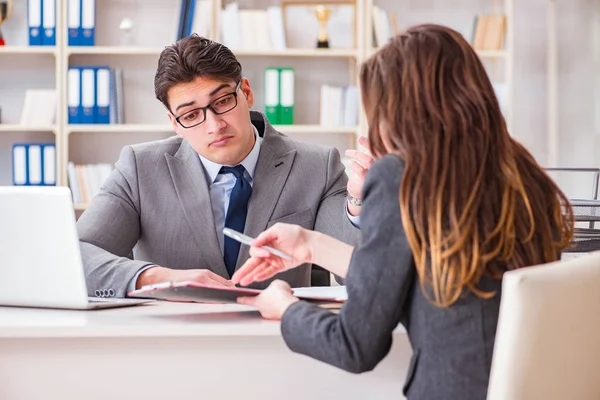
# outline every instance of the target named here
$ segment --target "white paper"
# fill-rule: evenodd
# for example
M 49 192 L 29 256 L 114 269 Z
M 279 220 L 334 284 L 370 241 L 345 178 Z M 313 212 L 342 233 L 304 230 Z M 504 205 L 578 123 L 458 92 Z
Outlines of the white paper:
M 294 295 L 303 297 L 308 298 L 322 298 L 329 299 L 337 301 L 343 301 L 347 300 L 347 292 L 345 286 L 316 286 L 314 287 L 305 287 L 293 288 Z

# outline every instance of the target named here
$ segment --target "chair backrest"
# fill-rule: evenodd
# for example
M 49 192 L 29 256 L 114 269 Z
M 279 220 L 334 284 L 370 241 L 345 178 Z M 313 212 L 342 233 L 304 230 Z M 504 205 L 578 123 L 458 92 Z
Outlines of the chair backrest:
M 506 272 L 503 281 L 501 305 L 488 392 L 488 400 L 572 399 L 583 400 L 600 400 L 600 251 L 568 260 Z

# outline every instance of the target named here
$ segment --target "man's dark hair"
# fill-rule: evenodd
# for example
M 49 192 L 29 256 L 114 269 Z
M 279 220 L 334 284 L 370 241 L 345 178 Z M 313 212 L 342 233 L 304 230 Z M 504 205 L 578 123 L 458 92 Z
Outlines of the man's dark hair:
M 160 55 L 154 82 L 156 98 L 160 101 L 170 110 L 168 99 L 168 90 L 176 84 L 192 82 L 199 76 L 226 82 L 231 81 L 238 83 L 242 75 L 241 65 L 229 48 L 219 43 L 195 34 L 182 39 L 164 49 Z

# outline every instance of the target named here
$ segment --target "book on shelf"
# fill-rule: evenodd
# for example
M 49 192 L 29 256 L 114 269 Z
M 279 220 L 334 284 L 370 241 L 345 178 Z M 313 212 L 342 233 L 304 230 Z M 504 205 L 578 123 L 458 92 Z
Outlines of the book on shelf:
M 356 126 L 358 123 L 359 107 L 359 91 L 357 86 L 351 85 L 340 87 L 329 85 L 321 85 L 320 110 L 320 124 L 323 126 Z
M 263 10 L 259 9 L 244 9 L 240 10 L 237 2 L 233 2 L 226 5 L 220 14 L 220 39 L 222 43 L 233 51 L 237 50 L 256 51 L 284 51 L 286 48 L 286 36 L 285 32 L 282 8 L 279 6 L 270 6 Z
M 373 41 L 373 47 L 380 47 L 387 43 L 390 39 L 398 33 L 398 29 L 396 15 L 374 5 L 372 8 Z
M 481 14 L 475 16 L 471 42 L 475 51 L 497 51 L 503 48 L 506 26 L 507 23 L 506 16 L 501 14 Z
M 12 177 L 14 186 L 52 186 L 56 185 L 56 147 L 54 143 L 14 143 L 12 147 Z
M 76 164 L 69 162 L 67 166 L 67 172 L 69 184 L 72 194 L 74 204 L 89 204 L 94 197 L 99 193 L 101 187 L 109 177 L 113 170 L 113 166 L 107 163 L 87 164 Z
M 20 124 L 24 126 L 50 126 L 55 124 L 56 119 L 57 97 L 57 91 L 53 89 L 30 89 L 25 91 L 25 98 L 20 120 Z
M 124 124 L 123 86 L 122 69 L 112 69 L 102 66 L 87 66 L 85 67 L 70 67 L 67 73 L 68 85 L 67 94 L 68 124 Z
M 212 0 L 181 0 L 179 17 L 177 26 L 178 28 L 175 40 L 183 38 L 195 33 L 203 37 L 210 37 L 212 28 Z

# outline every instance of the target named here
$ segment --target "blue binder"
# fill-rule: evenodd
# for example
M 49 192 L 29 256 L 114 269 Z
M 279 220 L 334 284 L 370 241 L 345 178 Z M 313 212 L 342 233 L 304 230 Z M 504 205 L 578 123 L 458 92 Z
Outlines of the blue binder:
M 96 88 L 95 69 L 92 67 L 86 67 L 81 69 L 81 99 L 82 113 L 80 122 L 84 124 L 95 124 L 96 98 Z
M 43 30 L 42 41 L 42 45 L 47 46 L 56 46 L 56 11 L 57 13 L 56 2 L 58 0 L 42 0 Z
M 180 39 L 186 36 L 187 24 L 187 18 L 190 0 L 181 0 L 180 11 L 179 22 L 178 26 L 177 39 Z
M 84 46 L 95 46 L 95 33 L 96 11 L 96 0 L 81 0 L 81 22 L 82 34 L 80 37 L 80 44 Z
M 52 186 L 56 185 L 56 148 L 54 143 L 14 143 L 12 147 L 12 177 L 14 186 Z
M 95 91 L 96 97 L 95 102 L 96 106 L 95 115 L 95 123 L 100 124 L 110 124 L 111 92 L 111 86 L 110 82 L 111 78 L 111 70 L 107 67 L 98 67 L 94 69 L 96 73 L 95 86 Z
M 41 146 L 41 156 L 42 176 L 42 180 L 41 185 L 46 186 L 56 186 L 56 148 L 54 143 L 42 143 Z
M 12 147 L 12 180 L 14 186 L 24 186 L 28 185 L 28 145 L 21 143 L 15 143 Z
M 28 21 L 29 43 L 30 46 L 38 46 L 42 45 L 42 35 L 41 31 L 42 27 L 43 15 L 42 0 L 28 0 Z
M 81 101 L 81 69 L 77 67 L 69 67 L 67 75 L 67 95 L 68 117 L 68 124 L 77 124 L 81 123 L 81 117 L 83 111 Z
M 67 18 L 68 40 L 68 46 L 80 46 L 81 44 L 82 33 L 81 20 L 81 0 L 67 0 Z

